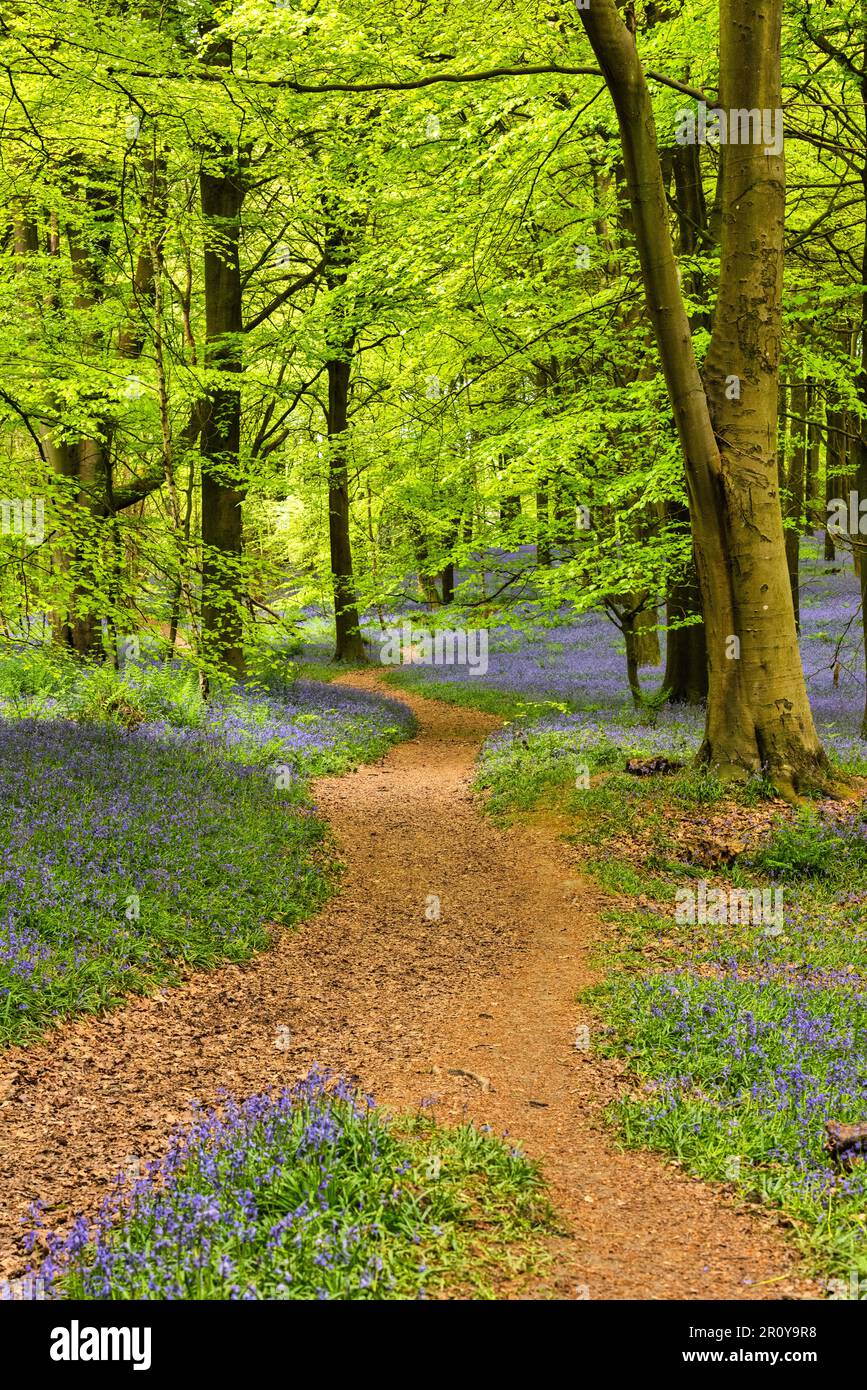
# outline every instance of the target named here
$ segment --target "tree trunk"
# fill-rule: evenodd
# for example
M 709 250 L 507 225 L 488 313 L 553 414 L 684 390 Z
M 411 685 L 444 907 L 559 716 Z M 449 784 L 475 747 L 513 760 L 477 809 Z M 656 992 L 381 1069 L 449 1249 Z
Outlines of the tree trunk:
M 828 459 L 825 490 L 826 504 L 824 539 L 824 559 L 826 563 L 833 564 L 836 558 L 836 551 L 834 537 L 827 525 L 829 514 L 829 506 L 835 496 L 834 485 L 830 472 Z
M 702 704 L 708 695 L 707 658 L 703 621 L 685 626 L 670 626 L 667 633 L 666 660 L 663 687 L 668 693 L 668 700 L 672 703 Z M 667 601 L 667 620 L 669 624 L 677 623 L 695 614 L 700 597 L 693 567 L 692 574 L 683 581 L 672 584 Z
M 691 551 L 687 567 L 683 575 L 671 584 L 667 598 L 667 617 L 666 662 L 663 684 L 671 703 L 701 704 L 706 700 L 708 688 L 706 639 L 703 620 L 686 626 L 678 626 L 686 617 L 701 616 L 701 600 L 694 557 Z M 712 244 L 698 145 L 681 145 L 674 149 L 672 162 L 675 186 L 675 204 L 678 222 L 678 249 L 682 255 L 693 256 L 697 250 L 707 250 Z M 700 301 L 706 297 L 707 289 L 700 271 L 696 269 L 689 276 L 688 285 L 692 298 Z M 667 513 L 688 532 L 690 528 L 689 506 L 685 504 L 671 503 Z M 691 332 L 701 329 L 711 332 L 712 320 L 709 312 L 700 309 L 690 317 Z
M 522 511 L 520 495 L 507 495 L 501 496 L 499 506 L 500 524 L 505 528 L 520 520 Z
M 356 217 L 327 196 L 322 199 L 325 216 L 325 279 L 331 298 L 330 320 L 328 326 L 326 371 L 328 383 L 327 430 L 329 448 L 328 463 L 329 546 L 335 617 L 335 662 L 363 663 L 366 659 L 354 576 L 350 524 L 351 518 L 347 454 L 349 405 L 353 356 L 357 330 L 351 319 L 351 307 L 342 297 L 352 256 Z
M 843 412 L 826 404 L 826 525 L 825 556 L 826 560 L 832 561 L 836 558 L 835 539 L 833 534 L 826 526 L 831 513 L 829 504 L 834 500 L 844 496 L 843 472 L 845 464 L 842 446 Z
M 660 665 L 661 655 L 657 626 L 658 622 L 658 612 L 652 605 L 640 609 L 635 618 L 634 625 L 634 638 L 636 659 L 639 667 L 654 667 Z
M 682 445 L 708 648 L 709 688 L 705 735 L 700 756 L 726 776 L 742 778 L 764 770 L 781 794 L 793 799 L 801 789 L 831 785 L 831 769 L 814 728 L 798 651 L 777 481 L 776 438 L 783 250 L 784 162 L 782 154 L 765 154 L 763 144 L 722 144 L 720 284 L 705 389 L 698 371 L 672 245 L 651 100 L 634 41 L 612 0 L 598 0 L 579 14 L 609 86 L 617 113 L 646 297 Z M 728 108 L 780 111 L 780 37 L 782 0 L 720 0 L 721 103 Z
M 455 567 L 453 562 L 449 561 L 444 565 L 441 575 L 441 581 L 442 601 L 443 605 L 448 605 L 452 603 L 454 599 L 455 583 Z
M 675 186 L 675 204 L 678 221 L 678 249 L 682 255 L 693 256 L 696 252 L 709 249 L 712 243 L 708 220 L 708 214 L 701 171 L 699 147 L 695 145 L 680 145 L 673 150 L 672 164 Z M 707 288 L 701 271 L 696 267 L 689 274 L 687 283 L 692 298 L 699 302 L 706 298 Z M 690 323 L 692 329 L 702 328 L 709 332 L 712 326 L 710 313 L 699 309 L 691 316 Z
M 543 460 L 540 464 L 536 482 L 536 559 L 539 566 L 550 566 L 552 559 L 552 537 L 550 513 L 552 475 L 547 461 Z M 537 363 L 536 370 L 536 394 L 544 416 L 551 411 L 550 392 L 554 374 L 553 369 Z
M 36 311 L 27 280 L 30 270 L 30 258 L 38 253 L 40 245 L 39 226 L 31 208 L 25 203 L 13 210 L 13 241 L 17 272 L 24 278 L 24 301 L 32 315 Z M 46 459 L 55 477 L 73 482 L 78 476 L 78 453 L 75 443 L 56 440 L 49 428 L 43 426 L 40 431 L 40 442 Z M 64 602 L 51 612 L 50 622 L 54 643 L 75 650 L 74 621 Z M 57 543 L 52 552 L 51 564 L 54 574 L 64 576 L 69 573 L 73 559 L 67 537 L 64 544 Z M 57 255 L 60 247 L 54 246 L 49 249 L 49 254 Z M 60 307 L 55 302 L 51 307 L 56 310 Z
M 783 498 L 783 514 L 787 523 L 785 530 L 785 550 L 796 628 L 800 629 L 799 556 L 805 496 L 807 441 L 806 413 L 807 409 L 807 388 L 805 382 L 792 382 L 791 432 L 789 436 L 789 461 L 786 467 L 786 446 L 782 445 L 779 460 L 780 483 L 786 489 Z
M 549 510 L 549 485 L 546 477 L 538 477 L 536 491 L 536 559 L 539 566 L 549 566 L 551 562 L 550 525 Z
M 553 477 L 553 533 L 555 542 L 561 554 L 574 552 L 576 536 L 577 501 L 572 483 L 563 469 L 558 468 Z
M 327 362 L 328 386 L 329 493 L 329 540 L 335 611 L 335 661 L 362 662 L 366 659 L 354 582 L 350 532 L 350 504 L 347 471 L 346 438 L 351 370 L 351 341 L 344 345 L 347 356 Z
M 100 522 L 106 516 L 111 487 L 109 471 L 110 427 L 107 421 L 101 436 L 59 440 L 52 426 L 41 429 L 42 448 L 56 478 L 61 483 L 65 526 L 52 558 L 55 573 L 64 577 L 65 599 L 52 618 L 53 639 L 86 659 L 103 654 L 99 610 L 102 593 L 96 560 L 102 545 Z M 85 165 L 73 171 L 85 184 L 80 208 L 73 207 L 65 230 L 75 286 L 74 309 L 85 316 L 97 307 L 104 297 L 105 262 L 110 250 L 116 195 L 104 171 Z M 16 236 L 16 249 L 25 253 L 38 247 L 38 232 L 29 229 Z M 91 351 L 101 347 L 104 335 L 98 324 L 85 329 L 85 343 Z M 90 225 L 83 231 L 75 219 L 82 211 Z M 58 421 L 62 420 L 63 404 L 56 402 Z M 52 241 L 51 254 L 59 254 L 59 244 Z M 60 313 L 60 304 L 51 306 Z
M 627 679 L 634 707 L 639 710 L 642 706 L 642 696 L 639 673 L 639 656 L 636 632 L 636 616 L 632 614 L 625 614 L 623 620 L 623 630 L 626 652 Z
M 132 287 L 132 299 L 139 311 L 145 306 L 150 316 L 154 315 L 157 298 L 157 278 L 161 270 L 168 215 L 167 169 L 165 156 L 147 156 L 142 161 L 142 171 L 149 179 L 142 233 L 142 242 L 137 255 Z M 121 357 L 136 359 L 141 356 L 146 342 L 141 312 L 120 331 L 118 347 Z
M 204 286 L 207 345 L 206 363 L 219 377 L 202 408 L 201 455 L 202 611 L 202 650 L 209 667 L 227 670 L 240 680 L 244 676 L 243 611 L 245 596 L 242 548 L 242 504 L 246 495 L 240 465 L 242 292 L 239 250 L 244 187 L 238 154 L 227 144 L 219 150 L 213 167 L 200 172 L 200 202 L 205 229 Z
M 522 512 L 522 503 L 520 493 L 511 493 L 501 490 L 499 498 L 499 517 L 501 526 L 508 527 L 520 520 Z M 500 456 L 497 472 L 501 488 L 505 485 L 503 480 L 508 468 L 507 456 Z
M 860 347 L 860 360 L 856 386 L 861 412 L 858 427 L 857 470 L 857 491 L 860 504 L 867 496 L 867 232 L 862 247 Z M 861 607 L 865 660 L 867 669 L 867 564 L 863 563 L 863 554 L 860 570 Z M 867 32 L 862 53 L 862 76 L 860 86 L 863 119 L 867 121 Z M 867 160 L 863 160 L 860 171 L 864 206 L 867 211 Z M 867 737 L 867 705 L 865 705 L 861 731 L 863 737 Z M 863 21 L 866 6 L 862 3 L 861 16 Z
M 843 412 L 842 442 L 844 475 L 843 476 L 842 496 L 848 499 L 853 490 L 858 493 L 859 503 L 862 495 L 858 492 L 859 448 L 859 419 L 855 412 L 847 410 Z M 859 534 L 850 535 L 849 545 L 855 576 L 861 578 L 863 553 Z
M 821 435 L 818 419 L 820 392 L 818 383 L 813 379 L 807 385 L 807 413 L 808 417 L 805 488 L 805 517 L 804 534 L 811 537 L 817 528 L 821 526 L 821 518 L 819 492 L 819 470 Z
M 692 556 L 682 577 L 674 581 L 670 586 L 667 598 L 667 617 L 666 662 L 662 688 L 668 691 L 668 700 L 673 703 L 701 704 L 706 699 L 708 686 L 705 632 L 703 621 L 685 626 L 676 626 L 686 618 L 701 615 L 701 599 L 694 562 Z M 689 514 L 686 507 L 673 504 L 669 506 L 669 514 L 678 517 L 688 528 Z

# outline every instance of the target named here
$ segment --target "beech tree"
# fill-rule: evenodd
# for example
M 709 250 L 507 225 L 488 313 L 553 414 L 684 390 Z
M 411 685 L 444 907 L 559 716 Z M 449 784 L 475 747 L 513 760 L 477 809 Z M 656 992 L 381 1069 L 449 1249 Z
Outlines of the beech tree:
M 864 459 L 864 36 L 860 5 L 721 0 L 669 6 L 527 2 L 502 14 L 481 1 L 413 10 L 402 0 L 339 0 L 314 16 L 296 2 L 67 0 L 61 20 L 45 0 L 0 15 L 0 78 L 8 97 L 2 117 L 0 300 L 4 331 L 0 424 L 12 499 L 45 498 L 46 544 L 19 548 L 0 569 L 1 613 L 10 633 L 26 630 L 32 614 L 56 613 L 55 636 L 81 656 L 99 657 L 117 633 L 147 633 L 174 655 L 240 677 L 257 646 L 292 638 L 302 614 L 328 626 L 329 656 L 361 661 L 364 623 L 385 621 L 394 604 L 418 605 L 430 622 L 547 625 L 596 608 L 623 634 L 627 699 L 708 701 L 704 759 L 732 777 L 763 770 L 787 796 L 832 782 L 807 704 L 795 633 L 801 523 L 822 491 L 833 504 L 867 487 Z M 716 120 L 751 137 L 712 148 L 677 141 Z M 788 454 L 778 450 L 780 364 L 785 365 Z M 862 552 L 858 535 L 839 537 L 844 564 Z M 777 135 L 784 103 L 790 188 Z M 668 629 L 663 674 L 656 628 Z
M 683 450 L 695 555 L 706 631 L 709 686 L 703 759 L 730 777 L 764 772 L 785 796 L 831 784 L 832 773 L 814 726 L 801 667 L 786 557 L 777 468 L 777 421 L 785 208 L 784 157 L 756 140 L 721 144 L 721 237 L 719 285 L 711 343 L 703 375 L 698 368 L 672 242 L 651 96 L 632 32 L 611 0 L 595 0 L 579 16 L 604 74 L 617 114 L 647 303 Z M 780 50 L 782 0 L 720 0 L 720 110 L 782 113 Z

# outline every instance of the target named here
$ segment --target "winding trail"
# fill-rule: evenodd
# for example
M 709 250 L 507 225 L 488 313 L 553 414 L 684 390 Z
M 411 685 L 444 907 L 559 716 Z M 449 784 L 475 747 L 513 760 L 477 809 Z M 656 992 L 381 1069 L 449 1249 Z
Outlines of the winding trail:
M 294 1081 L 316 1063 L 355 1077 L 386 1106 L 404 1109 L 436 1096 L 436 1114 L 447 1122 L 465 1115 L 509 1134 L 542 1162 L 565 1233 L 551 1239 L 552 1266 L 523 1297 L 688 1299 L 818 1297 L 818 1286 L 798 1275 L 796 1258 L 772 1217 L 743 1207 L 652 1154 L 619 1152 L 600 1113 L 621 1085 L 622 1065 L 575 1049 L 576 1028 L 586 1020 L 574 998 L 594 977 L 587 954 L 611 929 L 600 920 L 603 894 L 577 874 L 566 847 L 539 830 L 496 828 L 474 803 L 469 781 L 480 742 L 499 722 L 488 715 L 405 695 L 420 722 L 417 737 L 393 748 L 382 762 L 316 784 L 316 799 L 347 865 L 340 892 L 308 923 L 279 935 L 272 949 L 244 966 L 226 966 L 100 1018 L 67 1023 L 38 1046 L 0 1054 L 0 1277 L 15 1277 L 26 1264 L 20 1235 L 30 1201 L 43 1198 L 51 1225 L 98 1204 L 118 1168 L 162 1154 L 169 1128 L 187 1118 L 191 1100 L 212 1101 L 220 1087 L 243 1093 Z M 341 679 L 366 690 L 379 688 L 375 672 Z M 439 921 L 425 916 L 433 894 L 441 900 Z

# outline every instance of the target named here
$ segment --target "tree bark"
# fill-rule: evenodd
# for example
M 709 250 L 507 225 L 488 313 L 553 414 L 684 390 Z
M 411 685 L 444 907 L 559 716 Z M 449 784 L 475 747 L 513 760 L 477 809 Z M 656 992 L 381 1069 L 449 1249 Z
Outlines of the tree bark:
M 639 710 L 643 704 L 639 672 L 640 663 L 636 630 L 636 615 L 630 613 L 623 616 L 623 630 L 626 652 L 627 679 L 634 707 Z
M 520 520 L 522 513 L 521 496 L 512 494 L 501 496 L 499 504 L 499 519 L 502 527 L 508 527 Z
M 826 526 L 825 559 L 833 562 L 836 556 L 835 537 L 826 527 L 830 514 L 827 504 L 846 495 L 844 474 L 845 468 L 845 454 L 843 448 L 843 434 L 844 416 L 842 411 L 833 407 L 829 402 L 826 406 Z
M 788 448 L 789 454 L 788 467 L 786 463 L 786 446 L 782 444 L 779 459 L 780 481 L 785 490 L 783 498 L 783 514 L 787 523 L 785 530 L 785 549 L 796 629 L 800 629 L 799 555 L 805 499 L 807 444 L 806 414 L 808 393 L 805 382 L 793 382 L 791 392 L 791 429 Z
M 857 491 L 860 504 L 867 496 L 867 230 L 862 245 L 860 348 L 860 359 L 856 387 L 861 410 L 858 428 L 857 459 Z M 861 609 L 865 662 L 867 671 L 867 566 L 864 562 L 863 552 L 859 551 L 862 562 L 860 568 Z M 861 56 L 862 61 L 860 91 L 863 121 L 867 121 L 867 30 Z M 867 211 L 867 158 L 860 168 L 864 207 Z M 865 704 L 861 730 L 862 737 L 867 737 L 867 704 Z M 862 0 L 861 15 L 863 21 L 867 7 Z
M 710 250 L 712 243 L 701 171 L 699 147 L 695 145 L 678 145 L 673 152 L 672 160 L 675 188 L 675 204 L 678 222 L 678 249 L 682 255 L 693 256 L 696 252 Z M 688 274 L 687 283 L 693 299 L 700 301 L 706 297 L 707 287 L 699 269 L 695 267 Z M 692 314 L 690 321 L 692 329 L 703 328 L 710 332 L 712 324 L 710 312 L 699 310 Z
M 549 514 L 549 487 L 547 479 L 540 476 L 537 480 L 536 495 L 536 558 L 538 566 L 548 567 L 551 563 L 550 523 Z
M 362 635 L 354 582 L 350 532 L 350 502 L 347 472 L 346 439 L 351 372 L 350 352 L 352 344 L 350 340 L 343 343 L 345 356 L 327 361 L 328 403 L 327 427 L 329 447 L 329 540 L 335 611 L 335 661 L 363 662 L 366 658 Z
M 231 145 L 224 144 L 209 167 L 200 172 L 200 202 L 205 229 L 204 280 L 206 335 L 205 363 L 218 377 L 203 406 L 201 417 L 202 650 L 207 666 L 228 671 L 240 680 L 244 676 L 243 609 L 245 597 L 242 548 L 242 506 L 246 492 L 240 470 L 241 386 L 242 285 L 239 253 L 244 186 L 239 155 Z
M 807 438 L 806 461 L 804 534 L 811 537 L 817 528 L 822 525 L 819 495 L 819 469 L 821 438 L 821 433 L 818 421 L 818 411 L 820 396 L 820 387 L 814 379 L 807 382 Z
M 455 585 L 455 567 L 453 561 L 448 561 L 443 567 L 441 574 L 442 605 L 448 605 L 452 603 L 454 599 Z
M 701 704 L 706 699 L 708 687 L 706 638 L 703 620 L 684 626 L 679 625 L 686 617 L 701 616 L 701 598 L 692 548 L 684 575 L 671 583 L 667 599 L 666 663 L 663 684 L 671 703 Z M 701 170 L 699 147 L 695 145 L 678 145 L 672 153 L 678 233 L 678 251 L 688 257 L 711 247 L 712 242 Z M 708 289 L 699 270 L 694 268 L 687 280 L 692 299 L 703 300 Z M 672 502 L 668 508 L 669 517 L 690 531 L 689 506 Z M 691 332 L 701 329 L 711 332 L 712 320 L 709 312 L 700 309 L 689 317 Z
M 358 663 L 366 661 L 354 575 L 350 528 L 351 514 L 347 464 L 348 427 L 352 364 L 356 335 L 346 303 L 339 298 L 346 284 L 351 251 L 350 230 L 346 213 L 325 198 L 326 230 L 324 276 L 333 301 L 329 328 L 327 361 L 328 399 L 326 419 L 329 448 L 328 463 L 329 546 L 335 616 L 335 661 Z
M 617 114 L 647 303 L 681 440 L 708 647 L 709 689 L 705 735 L 700 755 L 724 776 L 741 778 L 764 770 L 782 795 L 795 799 L 800 790 L 831 785 L 832 772 L 813 725 L 800 659 L 787 569 L 777 476 L 776 443 L 783 249 L 784 165 L 783 155 L 765 154 L 763 145 L 722 144 L 720 285 L 704 385 L 698 371 L 672 244 L 651 99 L 634 41 L 613 0 L 598 0 L 579 14 L 610 89 Z M 779 111 L 781 0 L 720 0 L 722 105 L 731 108 Z
M 706 698 L 708 687 L 705 630 L 703 621 L 685 626 L 679 626 L 687 617 L 701 616 L 701 598 L 694 562 L 692 556 L 682 577 L 670 584 L 667 600 L 667 615 L 666 662 L 662 688 L 668 691 L 668 700 L 673 703 L 702 704 Z M 689 513 L 687 507 L 670 504 L 669 515 L 678 518 L 685 527 L 689 527 Z
M 661 655 L 657 625 L 658 621 L 658 611 L 652 607 L 645 607 L 638 614 L 635 621 L 634 633 L 637 659 L 639 667 L 654 667 L 660 665 Z
M 43 433 L 43 446 L 56 477 L 63 480 L 67 522 L 63 543 L 54 554 L 57 572 L 73 575 L 67 612 L 56 615 L 53 625 L 55 638 L 84 659 L 102 655 L 101 626 L 99 619 L 99 584 L 93 558 L 100 541 L 98 535 L 99 522 L 108 515 L 111 492 L 110 461 L 111 431 L 107 421 L 102 435 L 58 442 L 50 429 Z M 79 228 L 73 215 L 67 223 L 66 237 L 75 285 L 74 308 L 85 315 L 96 308 L 104 298 L 105 263 L 111 247 L 116 194 L 104 172 L 87 166 L 74 172 L 87 174 L 83 201 L 84 226 Z M 86 341 L 91 350 L 102 347 L 103 333 L 98 327 L 87 330 Z

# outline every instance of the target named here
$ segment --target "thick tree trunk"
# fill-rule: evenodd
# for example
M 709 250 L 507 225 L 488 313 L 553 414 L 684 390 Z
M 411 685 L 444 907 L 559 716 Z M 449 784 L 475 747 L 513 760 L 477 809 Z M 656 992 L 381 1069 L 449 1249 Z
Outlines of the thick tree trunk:
M 95 556 L 100 521 L 106 514 L 106 501 L 110 493 L 108 424 L 102 437 L 60 440 L 59 430 L 44 424 L 40 430 L 41 449 L 59 485 L 58 499 L 62 517 L 61 535 L 53 550 L 52 567 L 61 584 L 51 622 L 54 640 L 85 658 L 101 653 L 100 592 Z M 104 291 L 104 266 L 111 244 L 111 230 L 115 204 L 114 193 L 103 171 L 76 166 L 74 173 L 85 185 L 80 208 L 71 202 L 67 238 L 75 288 L 74 307 L 84 317 L 101 302 Z M 26 277 L 29 271 L 29 258 L 39 251 L 39 226 L 33 208 L 25 204 L 15 209 L 13 220 L 13 243 L 18 272 Z M 103 336 L 99 327 L 88 327 L 84 336 L 89 349 L 99 349 Z M 48 242 L 48 254 L 59 255 L 57 223 L 53 217 Z M 30 312 L 35 316 L 40 310 L 25 284 Z M 88 232 L 82 232 L 75 219 L 83 210 Z M 61 304 L 53 298 L 45 307 L 60 313 Z M 57 420 L 62 419 L 63 405 L 56 401 Z
M 245 494 L 240 465 L 242 290 L 239 250 L 244 189 L 238 153 L 228 144 L 219 151 L 213 167 L 200 171 L 201 210 L 205 227 L 204 286 L 207 343 L 206 363 L 219 377 L 202 408 L 201 454 L 202 603 L 202 649 L 208 666 L 228 671 L 239 679 L 244 676 L 243 609 L 245 598 L 242 547 L 242 506 Z
M 762 144 L 721 145 L 721 274 L 705 389 L 698 371 L 672 245 L 651 100 L 634 41 L 612 0 L 596 0 L 579 14 L 608 83 L 617 113 L 646 297 L 682 445 L 708 646 L 709 689 L 705 736 L 700 756 L 728 776 L 742 777 L 764 769 L 783 795 L 794 797 L 800 789 L 830 785 L 833 777 L 813 724 L 797 644 L 777 481 L 776 438 L 784 204 L 783 155 L 765 154 Z M 721 96 L 725 108 L 780 111 L 780 0 L 721 0 Z

